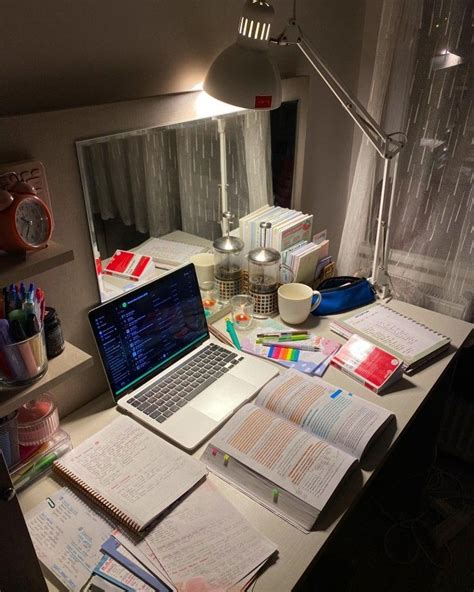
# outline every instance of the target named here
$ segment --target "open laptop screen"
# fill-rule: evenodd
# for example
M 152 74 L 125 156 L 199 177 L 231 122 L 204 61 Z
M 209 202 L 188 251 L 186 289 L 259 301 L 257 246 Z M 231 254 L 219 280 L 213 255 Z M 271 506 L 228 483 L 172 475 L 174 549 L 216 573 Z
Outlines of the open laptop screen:
M 134 390 L 191 351 L 200 345 L 209 336 L 194 266 L 190 264 L 158 278 L 90 311 L 89 318 L 103 364 L 113 395 L 116 400 Z

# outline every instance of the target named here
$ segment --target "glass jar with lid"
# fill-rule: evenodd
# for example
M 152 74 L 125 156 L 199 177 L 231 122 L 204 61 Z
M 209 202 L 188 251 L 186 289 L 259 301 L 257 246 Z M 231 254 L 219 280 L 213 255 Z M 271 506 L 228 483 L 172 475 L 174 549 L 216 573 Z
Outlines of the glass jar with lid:
M 278 310 L 277 295 L 280 279 L 281 257 L 279 251 L 267 246 L 267 240 L 268 232 L 271 228 L 271 223 L 267 222 L 260 222 L 260 240 L 261 246 L 249 252 L 248 256 L 249 294 L 255 299 L 254 310 L 254 316 L 264 318 L 276 314 Z

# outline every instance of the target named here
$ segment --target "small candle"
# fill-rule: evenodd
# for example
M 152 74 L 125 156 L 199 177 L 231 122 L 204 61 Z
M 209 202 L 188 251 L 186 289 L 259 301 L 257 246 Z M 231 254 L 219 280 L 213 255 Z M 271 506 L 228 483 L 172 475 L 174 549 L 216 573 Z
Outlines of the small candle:
M 240 313 L 235 314 L 235 321 L 238 323 L 247 323 L 250 319 L 250 317 L 246 314 L 244 312 L 240 312 Z
M 210 298 L 205 298 L 202 300 L 204 308 L 208 309 L 214 307 L 216 303 L 216 301 Z

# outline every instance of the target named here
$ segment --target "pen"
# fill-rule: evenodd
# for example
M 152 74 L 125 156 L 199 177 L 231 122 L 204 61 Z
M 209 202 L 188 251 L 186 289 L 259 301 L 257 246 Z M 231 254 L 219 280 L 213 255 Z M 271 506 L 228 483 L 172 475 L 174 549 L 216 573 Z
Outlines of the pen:
M 306 330 L 290 330 L 286 331 L 279 331 L 264 333 L 257 333 L 257 337 L 261 338 L 270 337 L 277 337 L 291 335 L 308 335 L 308 331 Z
M 268 347 L 278 347 L 295 349 L 303 351 L 319 351 L 320 348 L 316 346 L 308 344 L 291 342 L 270 342 L 264 341 L 261 345 Z
M 309 335 L 290 335 L 286 336 L 268 336 L 261 338 L 257 338 L 256 343 L 265 343 L 268 339 L 282 343 L 288 342 L 303 341 L 311 339 Z
M 234 345 L 238 350 L 241 350 L 241 346 L 236 332 L 232 321 L 228 318 L 225 319 L 226 325 L 226 329 L 229 334 Z

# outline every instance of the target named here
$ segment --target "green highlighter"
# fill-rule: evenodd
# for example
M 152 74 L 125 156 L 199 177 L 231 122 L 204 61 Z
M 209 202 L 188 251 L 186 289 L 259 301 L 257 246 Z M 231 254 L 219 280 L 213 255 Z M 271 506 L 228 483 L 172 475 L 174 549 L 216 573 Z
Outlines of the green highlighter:
M 241 347 L 233 322 L 228 318 L 225 319 L 226 325 L 226 329 L 229 334 L 234 345 L 238 350 L 241 350 Z

